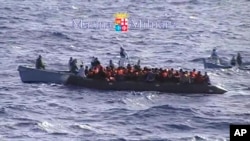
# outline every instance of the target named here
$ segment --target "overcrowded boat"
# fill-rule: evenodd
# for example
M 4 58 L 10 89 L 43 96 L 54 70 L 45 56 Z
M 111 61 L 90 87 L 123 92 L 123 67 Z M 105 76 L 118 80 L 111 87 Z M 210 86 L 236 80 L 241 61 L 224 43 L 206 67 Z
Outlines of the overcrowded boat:
M 129 64 L 125 65 L 125 63 L 128 58 L 124 49 L 121 47 L 120 55 L 121 57 L 117 68 L 110 59 L 109 66 L 103 67 L 98 59 L 94 56 L 90 67 L 81 65 L 78 70 L 76 59 L 70 58 L 69 63 L 69 71 L 63 71 L 47 70 L 42 62 L 42 58 L 43 57 L 39 56 L 36 62 L 36 68 L 32 68 L 23 66 L 19 66 L 18 69 L 22 82 L 29 83 L 56 83 L 68 85 L 80 86 L 88 88 L 103 90 L 130 91 L 155 91 L 171 93 L 175 93 L 192 94 L 197 93 L 218 94 L 222 94 L 226 92 L 226 90 L 217 86 L 211 85 L 209 77 L 206 72 L 203 76 L 201 72 L 194 69 L 191 71 L 186 71 L 181 69 L 177 70 L 170 68 L 156 68 L 140 67 L 140 61 L 134 65 Z

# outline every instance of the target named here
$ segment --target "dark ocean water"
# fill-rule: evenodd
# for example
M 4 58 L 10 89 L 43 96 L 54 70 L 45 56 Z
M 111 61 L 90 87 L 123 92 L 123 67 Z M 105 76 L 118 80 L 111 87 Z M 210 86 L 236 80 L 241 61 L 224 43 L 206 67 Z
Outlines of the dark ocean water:
M 208 70 L 212 83 L 226 88 L 228 92 L 223 95 L 180 95 L 167 93 L 149 92 L 119 92 L 91 90 L 52 84 L 25 84 L 21 82 L 17 69 L 18 65 L 34 65 L 35 60 L 40 53 L 43 57 L 48 69 L 58 69 L 63 70 L 67 69 L 67 63 L 70 56 L 83 61 L 85 65 L 89 64 L 91 56 L 98 56 L 103 64 L 107 64 L 109 59 L 118 61 L 120 45 L 125 47 L 133 61 L 140 58 L 143 65 L 151 66 L 195 69 L 204 71 L 202 63 L 196 60 L 208 56 L 215 46 L 222 57 L 228 58 L 240 51 L 245 60 L 250 62 L 250 0 L 211 0 L 207 1 L 197 0 L 167 0 L 135 1 L 118 0 L 110 1 L 92 0 L 88 1 L 76 0 L 0 0 L 0 116 L 0 140 L 13 140 L 20 141 L 41 140 L 46 141 L 63 140 L 67 141 L 94 140 L 154 140 L 177 141 L 222 141 L 229 140 L 229 123 L 250 124 L 250 71 L 241 71 L 236 69 L 222 70 Z M 128 12 L 130 17 L 135 20 L 146 19 L 150 21 L 163 21 L 167 23 L 167 29 L 151 28 L 132 29 L 125 33 L 117 32 L 112 29 L 94 29 L 74 28 L 73 19 L 80 19 L 86 22 L 100 21 L 105 22 L 114 22 L 113 15 L 118 12 Z

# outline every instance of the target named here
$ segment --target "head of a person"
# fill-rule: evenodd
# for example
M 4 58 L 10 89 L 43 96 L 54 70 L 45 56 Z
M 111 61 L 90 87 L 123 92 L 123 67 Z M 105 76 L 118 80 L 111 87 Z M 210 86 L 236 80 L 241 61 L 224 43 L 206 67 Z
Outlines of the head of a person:
M 80 65 L 81 69 L 83 66 L 84 65 Z
M 217 50 L 214 48 L 213 51 L 214 52 Z
M 38 58 L 41 59 L 42 57 L 40 54 Z

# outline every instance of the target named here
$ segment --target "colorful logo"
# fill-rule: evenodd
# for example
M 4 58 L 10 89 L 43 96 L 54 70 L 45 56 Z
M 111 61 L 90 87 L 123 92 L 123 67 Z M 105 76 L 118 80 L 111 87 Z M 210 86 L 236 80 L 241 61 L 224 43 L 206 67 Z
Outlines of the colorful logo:
M 126 13 L 117 13 L 113 16 L 115 16 L 115 31 L 120 31 L 124 32 L 128 31 L 128 14 Z

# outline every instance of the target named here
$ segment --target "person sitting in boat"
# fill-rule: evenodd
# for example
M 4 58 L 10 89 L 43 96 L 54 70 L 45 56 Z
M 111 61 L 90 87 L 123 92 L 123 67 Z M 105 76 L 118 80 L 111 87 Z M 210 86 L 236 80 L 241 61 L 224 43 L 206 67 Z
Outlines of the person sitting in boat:
M 234 54 L 230 62 L 231 65 L 234 66 L 236 65 L 236 60 Z
M 78 73 L 77 60 L 75 59 L 73 59 L 72 64 L 70 71 L 72 73 L 77 74 Z
M 106 78 L 106 74 L 103 67 L 100 67 L 99 72 L 98 70 L 98 74 L 97 74 L 99 79 L 105 79 Z
M 205 72 L 205 75 L 203 77 L 204 83 L 208 84 L 208 85 L 212 84 L 210 82 L 210 79 L 208 75 L 207 76 L 207 72 Z
M 238 53 L 237 56 L 236 61 L 237 59 L 237 63 L 240 67 L 242 64 L 242 58 L 240 53 Z
M 77 74 L 77 75 L 82 77 L 86 77 L 85 73 L 85 69 L 84 69 L 83 65 L 80 65 L 80 68 Z
M 36 69 L 45 69 L 45 65 L 44 64 L 42 61 L 42 56 L 40 54 L 36 61 Z
M 91 62 L 91 68 L 93 68 L 101 64 L 99 60 L 97 59 L 99 58 L 93 57 L 92 61 Z
M 112 69 L 116 68 L 115 67 L 112 60 L 110 60 L 109 63 L 109 67 Z
M 151 69 L 148 73 L 147 71 L 146 77 L 146 81 L 149 82 L 153 82 L 155 79 L 155 75 L 152 71 Z
M 86 77 L 89 71 L 88 66 L 85 66 L 85 70 L 84 73 L 85 71 L 85 75 Z
M 119 67 L 124 67 L 125 65 L 126 60 L 128 60 L 128 56 L 125 50 L 121 47 L 120 50 L 120 54 Z
M 200 71 L 199 70 L 195 78 L 194 79 L 194 83 L 199 84 L 203 83 L 203 79 Z

